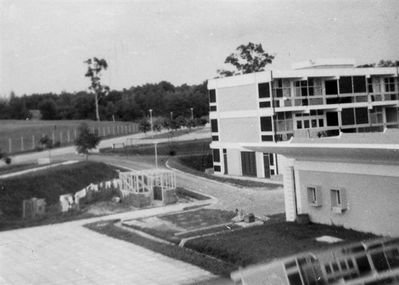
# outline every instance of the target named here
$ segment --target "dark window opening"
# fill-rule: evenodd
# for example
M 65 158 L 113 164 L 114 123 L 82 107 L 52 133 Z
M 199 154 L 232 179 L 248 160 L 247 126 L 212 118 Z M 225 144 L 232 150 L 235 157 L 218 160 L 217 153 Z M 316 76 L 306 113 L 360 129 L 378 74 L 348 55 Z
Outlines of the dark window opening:
M 345 77 L 341 77 L 339 80 L 339 88 L 340 94 L 344 94 L 353 93 L 352 86 L 352 78 L 349 76 Z
M 269 155 L 270 157 L 270 165 L 272 165 L 273 167 L 274 163 L 274 156 L 271 152 Z
M 371 254 L 371 258 L 373 262 L 375 269 L 380 272 L 380 271 L 384 271 L 389 269 L 389 267 L 386 259 L 383 252 L 376 252 L 378 253 Z
M 213 111 L 217 111 L 217 107 L 215 106 L 210 106 L 210 111 L 212 112 Z
M 360 275 L 368 274 L 371 270 L 371 269 L 367 256 L 363 256 L 361 257 L 357 257 L 356 260 L 355 258 L 357 265 Z
M 271 135 L 262 135 L 261 138 L 262 141 L 273 141 L 273 136 Z
M 220 172 L 221 171 L 221 167 L 217 165 L 214 166 L 214 171 L 216 172 Z
M 217 136 L 212 136 L 212 141 L 219 141 L 219 137 Z
M 272 121 L 271 117 L 262 117 L 260 118 L 261 124 L 261 131 L 272 131 Z
M 342 109 L 341 115 L 342 121 L 342 125 L 354 125 L 355 123 L 354 110 L 353 108 L 349 108 L 347 109 Z
M 260 98 L 269 98 L 270 96 L 270 90 L 269 83 L 262 83 L 258 84 L 259 99 Z
M 326 112 L 327 124 L 327 126 L 338 126 L 338 113 L 336 112 Z
M 212 119 L 211 122 L 211 131 L 214 132 L 218 132 L 218 123 L 216 119 Z
M 368 112 L 367 108 L 356 108 L 355 110 L 356 124 L 368 124 L 369 120 L 368 119 Z
M 386 110 L 386 119 L 387 123 L 396 122 L 398 121 L 398 109 L 396 108 L 387 107 Z
M 216 102 L 216 94 L 215 89 L 211 89 L 210 91 L 209 89 L 209 102 L 212 103 Z
M 372 78 L 368 78 L 367 80 L 368 86 L 368 91 L 369 93 L 373 93 L 373 89 Z
M 260 102 L 259 105 L 260 108 L 267 108 L 271 107 L 271 103 L 269 102 Z
M 385 251 L 387 259 L 391 268 L 392 269 L 398 267 L 399 267 L 399 253 L 398 249 L 393 249 Z
M 326 80 L 325 83 L 326 95 L 334 95 L 338 94 L 337 80 Z
M 340 103 L 340 99 L 337 97 L 333 98 L 328 98 L 326 101 L 327 104 L 338 104 Z
M 318 121 L 319 123 L 319 127 L 323 127 L 324 125 L 324 120 L 323 119 L 319 119 Z
M 353 79 L 353 83 L 354 93 L 365 93 L 366 91 L 366 78 L 363 76 L 354 76 Z
M 303 284 L 300 276 L 298 272 L 294 273 L 288 275 L 289 283 L 291 285 L 301 285 Z
M 220 150 L 218 149 L 212 149 L 213 157 L 213 161 L 216 162 L 220 162 Z

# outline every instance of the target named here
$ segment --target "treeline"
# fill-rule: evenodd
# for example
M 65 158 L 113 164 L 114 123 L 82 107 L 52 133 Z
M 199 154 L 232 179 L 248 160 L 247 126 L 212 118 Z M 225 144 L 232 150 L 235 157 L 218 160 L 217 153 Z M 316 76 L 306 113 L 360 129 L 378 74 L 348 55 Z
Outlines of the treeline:
M 99 106 L 101 120 L 106 120 L 133 121 L 148 116 L 150 108 L 154 117 L 163 117 L 170 118 L 171 114 L 173 118 L 180 117 L 191 117 L 191 108 L 193 108 L 193 117 L 198 118 L 208 115 L 208 100 L 206 82 L 198 85 L 187 85 L 175 86 L 167 81 L 163 81 L 155 84 L 147 84 L 140 86 L 135 86 L 121 91 L 115 90 L 110 91 L 107 95 L 100 99 Z M 8 100 L 4 99 L 0 101 L 0 119 L 26 119 L 32 117 L 30 110 L 40 110 L 42 119 L 46 120 L 95 119 L 95 112 L 94 95 L 82 90 L 81 92 L 73 93 L 62 92 L 61 94 L 50 93 L 25 95 L 17 97 L 12 92 Z

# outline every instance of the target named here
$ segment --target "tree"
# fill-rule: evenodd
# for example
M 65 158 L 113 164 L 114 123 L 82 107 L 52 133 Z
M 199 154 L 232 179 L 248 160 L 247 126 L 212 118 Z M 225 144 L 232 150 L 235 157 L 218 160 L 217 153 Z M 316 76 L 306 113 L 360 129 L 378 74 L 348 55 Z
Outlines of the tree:
M 48 149 L 49 159 L 51 159 L 51 150 L 54 146 L 52 139 L 50 139 L 47 135 L 43 135 L 45 136 L 42 136 L 40 140 L 39 141 L 39 142 L 44 149 Z
M 381 60 L 377 63 L 373 63 L 369 64 L 358 65 L 357 68 L 361 68 L 384 67 L 399 67 L 399 60 L 394 61 L 392 60 Z
M 88 158 L 89 150 L 93 149 L 97 147 L 101 140 L 101 139 L 97 133 L 98 132 L 91 132 L 87 124 L 85 123 L 81 123 L 78 129 L 78 136 L 75 141 L 75 144 L 77 152 L 86 155 L 86 161 Z
M 52 99 L 48 99 L 46 100 L 41 102 L 38 106 L 42 116 L 42 119 L 47 120 L 53 120 L 57 119 L 57 107 L 55 101 Z
M 143 118 L 139 123 L 139 130 L 145 134 L 146 132 L 150 131 L 151 127 L 151 125 L 146 118 Z
M 91 83 L 89 89 L 94 93 L 95 97 L 96 119 L 98 121 L 100 121 L 99 108 L 98 104 L 100 99 L 106 95 L 110 90 L 108 86 L 101 84 L 101 79 L 102 71 L 107 69 L 108 65 L 105 59 L 99 59 L 95 57 L 94 58 L 90 58 L 84 62 L 88 65 L 88 69 L 85 75 L 86 77 L 90 77 Z
M 217 70 L 218 74 L 223 77 L 231 76 L 240 74 L 244 74 L 256 72 L 263 71 L 265 66 L 272 63 L 274 56 L 269 54 L 264 51 L 261 44 L 255 44 L 250 42 L 246 45 L 241 45 L 237 47 L 236 52 L 231 54 L 226 58 L 224 63 L 233 65 L 236 69 L 232 71 L 228 70 Z

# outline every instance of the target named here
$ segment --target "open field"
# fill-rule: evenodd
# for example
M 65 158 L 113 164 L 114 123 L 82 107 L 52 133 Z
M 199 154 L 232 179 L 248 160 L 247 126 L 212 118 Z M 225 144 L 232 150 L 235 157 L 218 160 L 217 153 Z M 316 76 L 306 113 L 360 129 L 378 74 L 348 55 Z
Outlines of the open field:
M 41 136 L 46 135 L 54 141 L 52 142 L 59 142 L 61 146 L 71 144 L 75 140 L 80 123 L 85 122 L 88 124 L 91 129 L 96 129 L 101 137 L 109 137 L 130 134 L 138 132 L 138 124 L 130 122 L 119 122 L 105 121 L 99 122 L 87 120 L 56 120 L 52 121 L 36 120 L 30 120 L 26 121 L 22 120 L 0 120 L 0 149 L 5 152 L 9 153 L 16 153 L 28 151 L 36 149 Z

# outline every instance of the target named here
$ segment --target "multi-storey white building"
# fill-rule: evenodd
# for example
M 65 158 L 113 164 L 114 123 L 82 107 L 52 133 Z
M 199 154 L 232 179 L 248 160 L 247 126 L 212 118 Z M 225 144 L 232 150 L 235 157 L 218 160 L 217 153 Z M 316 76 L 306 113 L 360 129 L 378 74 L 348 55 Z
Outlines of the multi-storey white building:
M 208 80 L 212 137 L 211 147 L 213 151 L 215 174 L 222 174 L 268 178 L 279 173 L 283 160 L 274 154 L 249 151 L 244 146 L 248 143 L 265 143 L 287 141 L 293 136 L 311 137 L 334 136 L 342 132 L 379 132 L 386 128 L 399 128 L 399 102 L 398 67 L 380 68 L 355 68 L 353 62 L 325 60 L 317 62 L 306 62 L 295 65 L 293 70 L 284 71 L 270 70 L 251 74 Z

